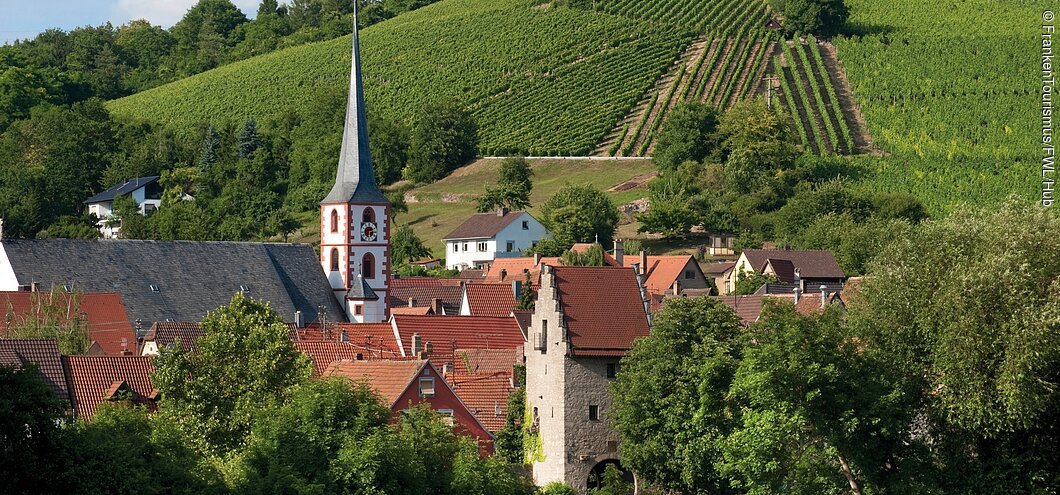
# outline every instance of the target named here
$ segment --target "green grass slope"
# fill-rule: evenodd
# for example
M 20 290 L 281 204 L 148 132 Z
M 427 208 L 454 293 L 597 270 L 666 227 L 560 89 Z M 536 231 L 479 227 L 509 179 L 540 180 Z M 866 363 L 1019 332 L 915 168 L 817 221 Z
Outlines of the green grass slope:
M 1042 12 L 1051 2 L 998 0 L 944 0 L 936 3 L 917 0 L 847 0 L 852 13 L 852 29 L 864 35 L 837 39 L 834 43 L 875 142 L 891 156 L 858 158 L 867 173 L 862 182 L 868 189 L 913 192 L 935 213 L 945 213 L 961 203 L 994 204 L 1011 194 L 1040 200 L 1040 118 L 1039 104 L 1040 50 L 1038 34 Z
M 601 13 L 567 8 L 546 8 L 528 0 L 444 0 L 365 29 L 360 35 L 368 110 L 393 118 L 410 119 L 426 102 L 455 99 L 471 109 L 480 126 L 482 154 L 516 153 L 573 155 L 587 153 L 665 69 L 692 37 L 689 33 L 667 25 Z M 109 103 L 109 108 L 115 115 L 160 122 L 186 128 L 201 122 L 238 122 L 250 116 L 262 121 L 291 111 L 302 112 L 317 92 L 344 89 L 349 80 L 350 38 L 344 38 L 301 46 L 238 62 Z

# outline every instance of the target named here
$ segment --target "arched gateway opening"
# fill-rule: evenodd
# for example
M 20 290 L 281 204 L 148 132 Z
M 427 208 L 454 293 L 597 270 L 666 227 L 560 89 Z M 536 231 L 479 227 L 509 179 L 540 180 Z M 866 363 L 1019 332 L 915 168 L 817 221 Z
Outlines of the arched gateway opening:
M 629 485 L 629 493 L 632 493 L 635 485 L 635 478 L 632 471 L 625 469 L 618 460 L 612 459 L 607 459 L 596 464 L 590 472 L 587 481 L 587 489 L 597 489 L 603 487 L 605 480 L 605 474 L 609 466 L 613 466 L 617 469 L 622 482 Z

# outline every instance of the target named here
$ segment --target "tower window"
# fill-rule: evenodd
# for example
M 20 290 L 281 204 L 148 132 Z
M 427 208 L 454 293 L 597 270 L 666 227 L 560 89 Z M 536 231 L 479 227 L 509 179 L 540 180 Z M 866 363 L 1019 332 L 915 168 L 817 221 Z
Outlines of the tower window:
M 588 413 L 590 421 L 599 421 L 599 405 L 589 405 Z
M 364 209 L 362 216 L 362 223 L 375 223 L 375 217 L 373 208 L 368 207 Z
M 330 215 L 330 229 L 332 233 L 338 232 L 338 212 L 336 209 L 332 209 Z
M 375 263 L 374 256 L 370 253 L 366 253 L 362 259 L 362 276 L 366 279 L 375 279 Z
M 331 271 L 339 271 L 339 252 L 337 248 L 333 248 L 331 251 L 330 260 Z

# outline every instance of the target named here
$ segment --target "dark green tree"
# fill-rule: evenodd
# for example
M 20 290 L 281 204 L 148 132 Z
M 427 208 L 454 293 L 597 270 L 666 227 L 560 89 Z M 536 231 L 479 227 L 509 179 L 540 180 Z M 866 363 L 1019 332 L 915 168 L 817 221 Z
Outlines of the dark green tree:
M 783 14 L 785 27 L 789 32 L 814 35 L 820 37 L 829 38 L 839 33 L 849 17 L 849 9 L 843 0 L 782 0 L 776 3 L 781 7 L 777 10 Z
M 603 245 L 610 245 L 619 219 L 619 211 L 610 198 L 598 189 L 588 185 L 567 185 L 550 198 L 542 207 L 541 214 L 542 223 L 548 228 L 552 237 L 561 246 L 565 246 L 564 250 L 578 242 L 598 242 Z
M 521 210 L 530 206 L 530 193 L 532 189 L 532 180 L 533 172 L 528 161 L 523 157 L 507 157 L 501 162 L 499 178 L 495 187 L 487 187 L 485 194 L 477 198 L 477 212 L 487 212 L 500 208 L 506 208 L 510 210 Z
M 239 41 L 232 35 L 238 26 L 248 21 L 246 17 L 230 0 L 199 0 L 170 31 L 176 43 L 172 54 L 178 71 L 185 76 L 195 74 L 219 65 L 224 58 L 226 49 Z
M 390 120 L 370 114 L 368 122 L 370 135 L 370 148 L 377 184 L 389 184 L 401 179 L 402 170 L 407 163 L 409 150 L 409 131 L 400 121 Z
M 391 237 L 392 257 L 397 266 L 403 265 L 413 261 L 419 260 L 431 256 L 431 251 L 423 245 L 422 240 L 418 237 L 410 226 L 406 224 L 398 225 L 394 230 Z
M 255 119 L 247 119 L 244 124 L 238 138 L 238 156 L 242 159 L 253 159 L 255 153 L 262 145 L 262 140 L 257 130 Z
M 477 125 L 469 112 L 455 103 L 429 104 L 421 113 L 411 133 L 408 164 L 402 174 L 404 178 L 419 183 L 427 183 L 440 179 L 453 170 L 470 162 L 476 155 L 478 143 Z
M 268 304 L 253 300 L 237 292 L 230 304 L 208 314 L 200 323 L 204 336 L 197 341 L 195 353 L 188 352 L 179 347 L 164 352 L 156 361 L 157 370 L 152 380 L 162 393 L 164 408 L 176 422 L 208 451 L 219 453 L 227 452 L 239 446 L 252 425 L 253 414 L 256 409 L 285 401 L 293 387 L 309 376 L 312 368 L 308 358 L 294 348 L 282 319 Z
M 715 108 L 703 103 L 678 103 L 671 111 L 659 133 L 652 157 L 655 164 L 663 172 L 675 170 L 681 164 L 689 160 L 699 162 L 709 159 L 717 159 L 719 155 L 719 139 L 716 131 L 719 119 L 719 112 Z
M 216 129 L 211 124 L 206 130 L 199 151 L 197 162 L 200 174 L 205 175 L 212 172 L 212 168 L 218 161 L 218 153 L 220 145 L 219 136 Z
M 37 367 L 33 365 L 10 366 L 0 364 L 0 459 L 0 476 L 4 481 L 4 490 L 10 493 L 35 493 L 60 492 L 63 488 L 58 482 L 56 472 L 61 468 L 64 451 L 60 427 L 67 405 L 41 378 Z
M 527 272 L 524 281 L 522 285 L 517 308 L 524 310 L 533 310 L 535 305 L 535 295 L 531 276 L 529 272 Z

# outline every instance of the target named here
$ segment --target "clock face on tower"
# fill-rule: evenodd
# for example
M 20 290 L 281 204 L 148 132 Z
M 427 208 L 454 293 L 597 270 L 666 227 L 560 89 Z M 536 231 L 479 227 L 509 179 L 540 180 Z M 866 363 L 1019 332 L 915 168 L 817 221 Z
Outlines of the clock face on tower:
M 362 240 L 371 242 L 376 240 L 377 236 L 376 226 L 374 222 L 365 222 L 361 224 L 361 229 L 360 231 Z

